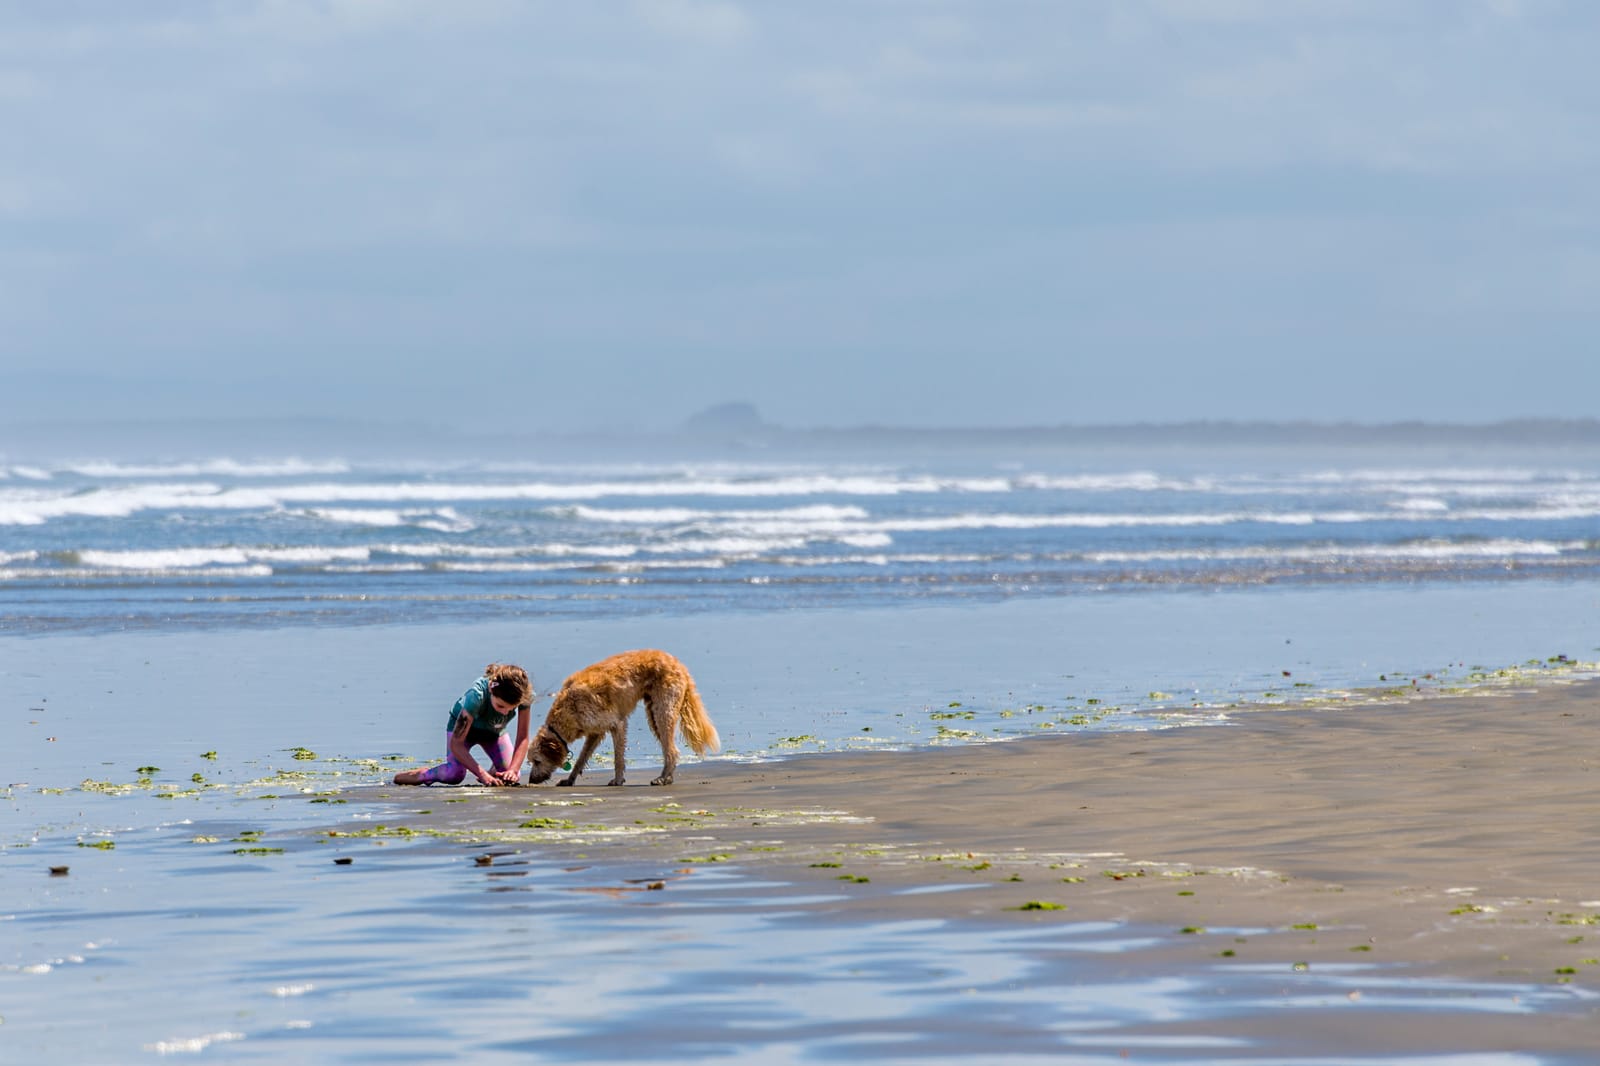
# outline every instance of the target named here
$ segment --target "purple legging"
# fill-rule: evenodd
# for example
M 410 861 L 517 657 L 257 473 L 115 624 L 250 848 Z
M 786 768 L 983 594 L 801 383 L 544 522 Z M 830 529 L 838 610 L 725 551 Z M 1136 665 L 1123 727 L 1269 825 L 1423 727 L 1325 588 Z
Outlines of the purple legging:
M 467 745 L 469 749 L 475 745 L 480 748 L 489 756 L 495 771 L 503 771 L 509 768 L 514 749 L 510 736 L 506 733 L 491 734 L 474 731 L 468 735 Z M 467 768 L 455 758 L 450 749 L 450 732 L 446 732 L 446 761 L 423 772 L 421 778 L 423 784 L 442 783 L 457 784 L 467 776 Z

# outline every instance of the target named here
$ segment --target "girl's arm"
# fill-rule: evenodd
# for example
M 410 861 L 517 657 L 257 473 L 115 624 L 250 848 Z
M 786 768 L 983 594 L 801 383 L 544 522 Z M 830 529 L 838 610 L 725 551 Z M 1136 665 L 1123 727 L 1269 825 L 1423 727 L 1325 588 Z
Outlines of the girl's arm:
M 530 743 L 530 730 L 531 708 L 528 704 L 518 707 L 517 718 L 516 744 L 510 763 L 509 770 L 502 776 L 505 783 L 514 785 L 519 782 L 521 770 L 526 758 Z
M 461 765 L 481 783 L 488 785 L 496 785 L 500 783 L 498 779 L 484 772 L 471 754 L 467 742 L 473 719 L 469 712 L 463 711 L 458 716 L 456 727 L 451 734 L 449 745 L 451 754 L 457 763 Z

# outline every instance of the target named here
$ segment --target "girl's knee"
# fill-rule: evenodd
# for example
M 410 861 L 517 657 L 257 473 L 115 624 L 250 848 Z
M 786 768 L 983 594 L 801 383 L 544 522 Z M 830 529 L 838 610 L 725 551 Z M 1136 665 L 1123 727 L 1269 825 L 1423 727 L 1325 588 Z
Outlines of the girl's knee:
M 509 769 L 514 750 L 509 738 L 502 734 L 495 743 L 483 745 L 483 749 L 488 756 L 495 770 L 502 771 Z

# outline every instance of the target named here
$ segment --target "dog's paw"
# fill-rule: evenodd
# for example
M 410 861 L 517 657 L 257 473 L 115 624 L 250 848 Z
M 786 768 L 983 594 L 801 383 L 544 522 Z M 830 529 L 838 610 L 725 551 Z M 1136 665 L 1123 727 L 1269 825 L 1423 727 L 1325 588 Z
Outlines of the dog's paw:
M 576 780 L 576 775 L 571 775 L 556 782 L 557 787 L 564 787 L 574 785 Z
M 651 784 L 655 786 L 666 785 L 672 784 L 673 778 L 668 775 L 663 775 L 651 780 Z
M 625 783 L 625 779 L 620 777 L 615 777 L 607 783 L 612 786 L 620 786 Z

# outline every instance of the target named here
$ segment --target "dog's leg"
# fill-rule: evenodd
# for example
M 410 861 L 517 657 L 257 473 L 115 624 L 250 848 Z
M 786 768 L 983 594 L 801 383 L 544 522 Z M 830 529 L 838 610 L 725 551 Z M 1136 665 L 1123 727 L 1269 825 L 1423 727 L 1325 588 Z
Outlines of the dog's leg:
M 628 724 L 628 718 L 622 717 L 613 728 L 611 732 L 614 748 L 614 775 L 609 784 L 615 786 L 622 786 L 625 781 L 625 752 Z
M 681 694 L 678 686 L 672 685 L 658 690 L 648 709 L 653 731 L 660 741 L 663 755 L 663 769 L 661 775 L 651 781 L 651 785 L 670 785 L 673 781 L 678 758 L 676 740 L 678 700 Z
M 557 782 L 558 786 L 570 786 L 574 784 L 586 765 L 592 753 L 601 739 L 600 735 L 585 735 L 581 751 L 574 764 L 571 773 L 565 778 Z

